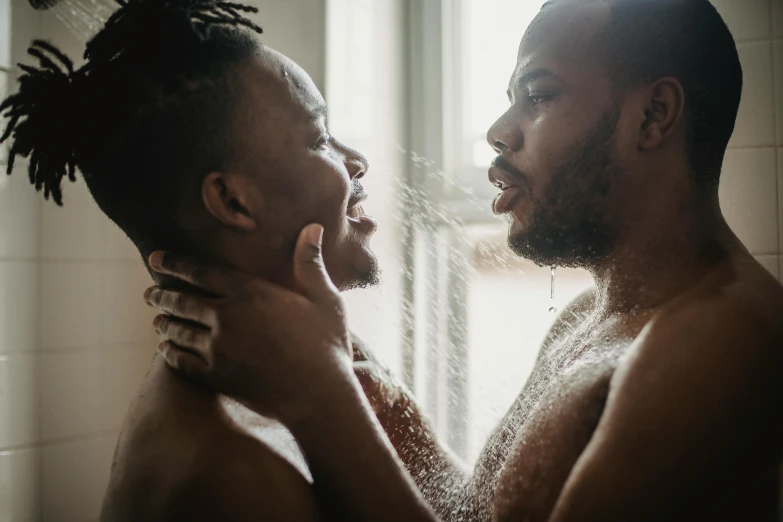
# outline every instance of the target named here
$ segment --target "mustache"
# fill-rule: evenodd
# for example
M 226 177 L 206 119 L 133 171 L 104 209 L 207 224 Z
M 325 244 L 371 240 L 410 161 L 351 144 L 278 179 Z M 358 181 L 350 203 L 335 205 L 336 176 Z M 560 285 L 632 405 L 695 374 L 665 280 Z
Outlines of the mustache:
M 353 181 L 351 185 L 351 190 L 349 198 L 350 202 L 366 199 L 367 194 L 363 186 L 357 181 Z
M 518 179 L 527 185 L 527 179 L 523 172 L 518 169 L 507 160 L 501 155 L 499 155 L 492 161 L 491 166 L 499 169 L 511 174 L 514 178 Z

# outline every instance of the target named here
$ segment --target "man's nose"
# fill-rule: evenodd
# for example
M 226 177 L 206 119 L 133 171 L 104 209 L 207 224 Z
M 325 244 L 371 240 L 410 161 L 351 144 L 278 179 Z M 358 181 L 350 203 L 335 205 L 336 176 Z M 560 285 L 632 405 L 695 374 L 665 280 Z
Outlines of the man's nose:
M 507 120 L 507 115 L 502 115 L 490 128 L 487 134 L 487 141 L 492 148 L 500 155 L 505 151 L 515 152 L 521 149 L 523 144 L 523 136 L 519 128 Z
M 354 180 L 360 179 L 364 177 L 369 167 L 367 159 L 359 152 L 346 147 L 345 156 L 345 164 L 351 179 Z

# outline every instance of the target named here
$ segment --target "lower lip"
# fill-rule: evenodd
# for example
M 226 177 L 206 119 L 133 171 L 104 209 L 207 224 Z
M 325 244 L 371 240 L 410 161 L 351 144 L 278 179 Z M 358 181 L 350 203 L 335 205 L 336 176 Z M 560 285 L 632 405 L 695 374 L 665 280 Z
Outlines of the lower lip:
M 521 194 L 521 190 L 520 187 L 511 187 L 504 190 L 493 202 L 493 212 L 498 215 L 505 214 L 511 211 L 515 202 Z
M 377 223 L 375 219 L 370 216 L 366 215 L 362 215 L 357 217 L 347 217 L 348 221 L 356 225 L 369 231 L 374 231 L 377 227 Z

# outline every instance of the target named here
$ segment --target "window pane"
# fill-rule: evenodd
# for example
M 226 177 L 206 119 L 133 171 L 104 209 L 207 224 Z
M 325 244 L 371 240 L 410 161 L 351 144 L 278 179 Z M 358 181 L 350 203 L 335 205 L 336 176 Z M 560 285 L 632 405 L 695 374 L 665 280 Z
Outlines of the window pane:
M 492 124 L 508 107 L 507 91 L 509 81 L 514 69 L 518 47 L 525 30 L 543 4 L 543 0 L 463 0 L 465 27 L 464 32 L 465 38 L 461 46 L 464 50 L 463 63 L 463 78 L 468 79 L 468 87 L 465 91 L 464 112 L 470 120 L 465 122 L 465 128 L 469 135 L 465 138 L 471 141 L 478 137 L 483 137 Z
M 470 239 L 473 243 L 473 275 L 468 286 L 468 340 L 469 362 L 468 366 L 469 398 L 469 459 L 475 459 L 487 438 L 521 390 L 531 370 L 542 341 L 557 315 L 548 313 L 553 304 L 559 310 L 592 285 L 591 276 L 586 271 L 560 268 L 556 269 L 554 301 L 550 301 L 550 269 L 513 256 L 506 245 L 507 224 L 498 224 L 470 227 Z

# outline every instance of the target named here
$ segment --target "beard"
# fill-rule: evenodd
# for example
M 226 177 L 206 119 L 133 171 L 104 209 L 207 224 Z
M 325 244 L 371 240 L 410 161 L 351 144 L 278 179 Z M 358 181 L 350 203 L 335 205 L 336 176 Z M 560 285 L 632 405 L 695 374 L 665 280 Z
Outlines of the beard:
M 605 218 L 603 209 L 612 184 L 619 171 L 613 157 L 613 139 L 619 117 L 619 107 L 613 106 L 604 114 L 595 127 L 555 171 L 540 200 L 535 202 L 536 211 L 528 228 L 508 237 L 508 245 L 513 252 L 542 266 L 584 267 L 606 258 L 613 247 L 615 235 L 614 231 Z
M 365 268 L 362 274 L 358 277 L 348 281 L 343 282 L 337 285 L 341 292 L 356 289 L 364 289 L 380 285 L 382 272 L 377 259 L 374 254 L 370 256 L 370 261 L 369 266 Z

